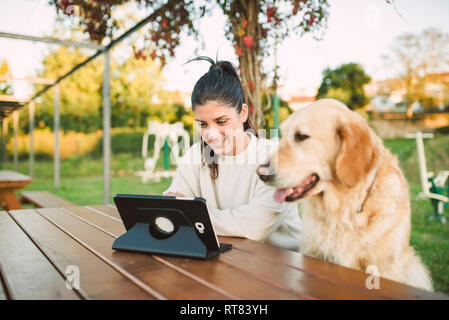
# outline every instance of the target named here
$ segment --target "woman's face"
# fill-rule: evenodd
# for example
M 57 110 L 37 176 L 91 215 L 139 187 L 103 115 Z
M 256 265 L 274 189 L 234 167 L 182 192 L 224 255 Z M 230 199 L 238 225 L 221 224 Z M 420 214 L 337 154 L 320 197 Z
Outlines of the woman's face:
M 199 132 L 202 138 L 216 153 L 224 155 L 234 155 L 245 148 L 245 136 L 243 127 L 243 123 L 247 120 L 248 114 L 248 108 L 246 104 L 242 104 L 242 109 L 240 115 L 235 108 L 222 105 L 213 101 L 196 107 L 194 111 L 195 120 L 196 120 L 199 128 Z

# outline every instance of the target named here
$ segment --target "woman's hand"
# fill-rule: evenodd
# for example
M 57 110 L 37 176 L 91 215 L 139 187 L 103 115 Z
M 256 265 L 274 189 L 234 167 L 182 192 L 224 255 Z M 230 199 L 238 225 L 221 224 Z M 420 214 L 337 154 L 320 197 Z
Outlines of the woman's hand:
M 170 192 L 163 195 L 166 196 L 170 196 L 181 197 L 185 197 L 184 195 L 179 193 Z

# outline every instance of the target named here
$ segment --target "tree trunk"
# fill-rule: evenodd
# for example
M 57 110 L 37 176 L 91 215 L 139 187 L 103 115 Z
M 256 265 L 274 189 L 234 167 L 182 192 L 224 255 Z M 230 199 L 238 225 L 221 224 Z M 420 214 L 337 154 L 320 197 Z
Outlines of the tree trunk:
M 413 85 L 414 79 L 414 75 L 409 71 L 405 78 L 405 90 L 406 90 L 405 94 L 405 98 L 407 103 L 406 118 L 412 118 L 413 116 L 413 102 L 414 104 L 413 93 L 414 90 Z
M 260 5 L 259 1 L 252 0 L 250 1 L 240 1 L 239 11 L 240 17 L 234 20 L 233 25 L 233 30 L 234 38 L 238 46 L 241 50 L 242 54 L 238 55 L 243 88 L 247 103 L 250 109 L 250 113 L 252 122 L 258 129 L 264 126 L 264 119 L 262 107 L 261 94 L 264 85 L 262 80 L 261 71 L 261 50 L 259 44 L 259 39 L 261 39 L 261 27 L 258 20 L 258 16 L 260 9 Z M 246 20 L 247 25 L 245 29 L 245 36 L 243 37 L 238 33 L 242 26 L 242 19 Z
M 406 117 L 410 119 L 411 118 L 413 117 L 413 103 L 408 103 L 406 114 Z

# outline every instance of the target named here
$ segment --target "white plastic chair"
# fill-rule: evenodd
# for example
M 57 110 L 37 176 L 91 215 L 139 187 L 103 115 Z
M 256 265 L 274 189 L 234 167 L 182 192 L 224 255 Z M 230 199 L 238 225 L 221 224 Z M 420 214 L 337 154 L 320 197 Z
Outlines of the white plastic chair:
M 420 169 L 420 176 L 422 192 L 417 196 L 422 199 L 430 199 L 433 207 L 435 215 L 431 219 L 437 219 L 444 223 L 448 221 L 443 214 L 444 209 L 449 203 L 449 197 L 443 194 L 449 194 L 449 188 L 447 184 L 449 176 L 449 170 L 444 170 L 439 172 L 435 178 L 434 173 L 427 171 L 426 161 L 424 147 L 423 138 L 433 138 L 433 133 L 423 133 L 419 131 L 414 134 L 407 134 L 406 138 L 415 138 L 417 147 L 419 167 Z
M 178 165 L 180 160 L 190 145 L 190 137 L 188 132 L 184 129 L 182 121 L 172 124 L 165 122 L 162 124 L 152 119 L 148 124 L 148 128 L 143 137 L 142 150 L 142 156 L 144 160 L 144 165 L 145 171 L 140 171 L 136 172 L 136 175 L 141 176 L 144 183 L 145 183 L 149 180 L 159 181 L 162 177 L 167 178 L 175 176 L 176 172 L 172 170 L 156 171 L 156 165 L 160 155 L 160 151 L 164 146 L 165 140 L 171 150 L 170 155 L 170 160 Z M 155 136 L 153 149 L 154 151 L 151 157 L 148 156 L 148 142 L 150 134 Z M 181 140 L 179 143 L 178 140 L 181 136 Z

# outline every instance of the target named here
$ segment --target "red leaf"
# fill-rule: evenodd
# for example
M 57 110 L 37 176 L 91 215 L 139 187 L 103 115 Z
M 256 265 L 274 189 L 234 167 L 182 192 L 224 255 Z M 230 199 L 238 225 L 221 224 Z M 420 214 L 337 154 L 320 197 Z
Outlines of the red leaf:
M 234 45 L 234 50 L 235 48 L 236 55 L 240 57 L 241 56 L 243 56 L 243 49 L 237 45 Z
M 248 50 L 251 49 L 252 45 L 254 44 L 254 40 L 253 40 L 252 36 L 244 36 L 243 39 L 243 41 L 245 45 Z
M 266 13 L 268 22 L 271 22 L 276 15 L 276 9 L 273 7 L 267 7 Z
M 262 37 L 265 38 L 266 37 L 268 33 L 268 29 L 264 28 L 262 28 L 261 31 Z
M 308 25 L 310 26 L 314 23 L 315 19 L 315 16 L 311 15 L 309 20 L 308 21 Z

